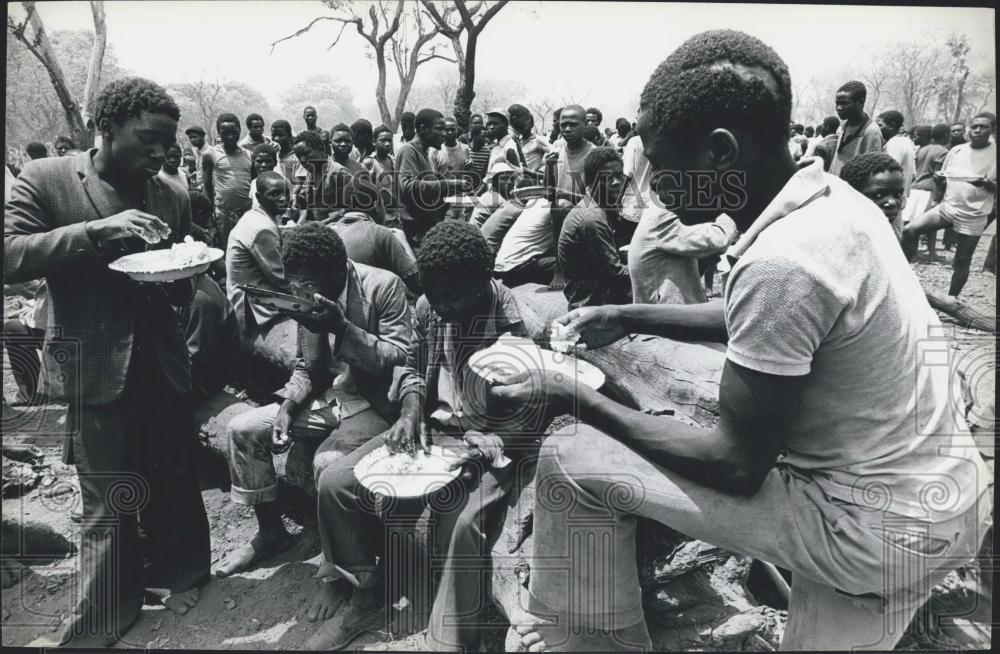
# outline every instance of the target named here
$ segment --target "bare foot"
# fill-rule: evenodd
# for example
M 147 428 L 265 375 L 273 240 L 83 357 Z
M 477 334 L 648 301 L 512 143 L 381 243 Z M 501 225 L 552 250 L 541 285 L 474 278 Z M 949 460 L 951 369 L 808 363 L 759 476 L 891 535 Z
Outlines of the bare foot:
M 355 589 L 351 597 L 337 614 L 336 619 L 322 622 L 317 630 L 305 643 L 303 647 L 308 650 L 338 650 L 344 648 L 366 631 L 388 624 L 389 620 L 382 590 L 378 589 Z
M 565 277 L 561 274 L 556 274 L 548 286 L 547 289 L 551 291 L 559 290 L 563 290 L 566 286 L 566 282 Z
M 353 591 L 353 586 L 345 580 L 339 580 L 328 582 L 321 581 L 317 592 L 306 616 L 309 621 L 326 620 L 332 617 L 350 597 Z
M 172 593 L 166 589 L 146 589 L 147 597 L 151 599 L 149 596 L 154 597 L 165 607 L 171 611 L 179 615 L 183 615 L 196 606 L 200 598 L 200 591 L 198 587 L 194 587 L 184 591 Z
M 276 555 L 288 549 L 294 542 L 286 532 L 280 534 L 272 536 L 259 533 L 252 539 L 250 543 L 234 550 L 221 562 L 214 572 L 217 577 L 224 578 L 236 573 L 241 572 L 250 568 L 261 561 Z

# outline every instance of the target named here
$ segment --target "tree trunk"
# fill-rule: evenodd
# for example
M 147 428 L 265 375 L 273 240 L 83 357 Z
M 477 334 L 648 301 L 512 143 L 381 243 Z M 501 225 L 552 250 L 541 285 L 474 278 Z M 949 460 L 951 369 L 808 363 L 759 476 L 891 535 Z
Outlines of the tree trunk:
M 83 100 L 83 117 L 88 136 L 85 143 L 77 142 L 79 148 L 89 147 L 93 145 L 96 126 L 93 121 L 93 114 L 96 97 L 101 85 L 101 80 L 103 65 L 103 60 L 106 48 L 107 34 L 103 0 L 92 0 L 91 5 L 95 29 L 95 36 L 88 68 Z
M 955 111 L 952 123 L 958 123 L 961 119 L 961 111 L 964 98 L 964 87 L 967 79 L 971 71 L 966 70 L 958 82 L 957 87 L 957 95 Z
M 467 130 L 471 117 L 471 105 L 475 96 L 475 62 L 478 34 L 470 31 L 468 34 L 465 55 L 460 64 L 460 84 L 456 94 L 455 107 L 456 119 Z
M 376 89 L 376 97 L 377 103 L 383 123 L 395 133 L 398 126 L 398 115 L 394 117 L 389 108 L 386 98 L 386 82 L 387 78 L 386 67 L 386 62 L 383 45 L 382 49 L 376 47 L 376 59 L 378 74 L 378 79 Z
M 457 56 L 458 76 L 458 83 L 453 101 L 453 112 L 461 132 L 465 132 L 469 130 L 471 115 L 470 107 L 474 92 L 467 84 L 467 68 L 466 57 L 461 44 L 460 37 L 456 35 L 452 39 L 453 47 Z M 469 96 L 466 102 L 467 87 Z
M 28 39 L 27 35 L 23 35 L 22 41 L 42 64 L 49 76 L 60 103 L 63 108 L 68 127 L 75 142 L 80 145 L 92 142 L 81 112 L 81 108 L 72 95 L 66 83 L 65 76 L 56 56 L 34 2 L 25 2 L 24 7 L 28 15 L 28 21 L 35 33 L 33 41 Z
M 964 328 L 971 328 L 991 333 L 996 333 L 996 316 L 987 314 L 980 311 L 960 300 L 953 304 L 948 303 L 943 295 L 925 289 L 925 294 L 931 307 L 956 319 L 959 325 Z

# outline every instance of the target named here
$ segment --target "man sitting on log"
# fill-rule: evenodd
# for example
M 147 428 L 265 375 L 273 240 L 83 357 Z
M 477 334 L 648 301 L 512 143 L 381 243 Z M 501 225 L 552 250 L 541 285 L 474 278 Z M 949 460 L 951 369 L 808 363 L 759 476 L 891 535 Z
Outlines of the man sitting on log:
M 792 103 L 788 67 L 770 47 L 745 33 L 721 30 L 702 33 L 686 41 L 656 69 L 641 95 L 640 132 L 654 170 L 674 171 L 657 185 L 661 200 L 687 223 L 713 220 L 725 210 L 742 231 L 723 304 L 606 306 L 574 310 L 559 320 L 589 348 L 605 346 L 632 332 L 678 337 L 728 334 L 727 359 L 720 382 L 719 423 L 709 431 L 629 409 L 587 388 L 576 388 L 552 375 L 504 380 L 490 392 L 496 406 L 547 406 L 556 414 L 572 411 L 586 422 L 548 437 L 538 459 L 533 554 L 542 564 L 531 571 L 528 615 L 513 619 L 530 650 L 651 648 L 635 566 L 635 516 L 656 520 L 692 537 L 784 567 L 794 575 L 783 649 L 893 649 L 915 612 L 952 568 L 975 556 L 990 514 L 989 473 L 949 395 L 948 340 L 878 207 L 812 160 L 798 170 L 785 144 Z M 746 194 L 727 201 L 719 187 L 686 202 L 680 192 L 692 171 L 739 172 Z
M 418 254 L 419 273 L 425 293 L 415 307 L 414 334 L 406 364 L 398 383 L 402 414 L 392 428 L 325 470 L 319 480 L 319 524 L 325 560 L 316 576 L 321 579 L 320 591 L 307 616 L 312 620 L 327 620 L 305 644 L 308 649 L 341 649 L 365 630 L 389 621 L 384 572 L 387 536 L 383 520 L 407 531 L 413 528 L 405 521 L 419 515 L 427 504 L 437 511 L 436 528 L 447 557 L 430 618 L 427 639 L 430 650 L 479 652 L 481 612 L 492 568 L 490 554 L 499 533 L 506 497 L 523 477 L 518 461 L 536 453 L 541 413 L 512 412 L 501 416 L 485 413 L 486 382 L 470 369 L 468 359 L 506 332 L 529 338 L 541 333 L 541 325 L 534 313 L 520 305 L 506 287 L 491 278 L 493 257 L 476 227 L 457 221 L 445 221 L 428 230 Z M 452 468 L 469 462 L 465 478 L 421 500 L 392 499 L 380 518 L 377 498 L 356 479 L 353 466 L 363 457 L 383 445 L 393 451 L 427 449 L 432 439 L 439 445 L 462 448 L 464 455 Z
M 568 214 L 562 227 L 557 246 L 559 264 L 566 281 L 564 292 L 571 309 L 586 306 L 631 303 L 631 283 L 628 269 L 621 260 L 615 239 L 612 221 L 616 219 L 624 181 L 621 159 L 614 148 L 594 148 L 585 156 L 583 172 L 588 194 Z
M 286 450 L 292 438 L 302 441 L 301 445 L 316 449 L 312 464 L 315 480 L 323 469 L 386 430 L 397 415 L 396 406 L 386 398 L 394 366 L 404 363 L 411 336 L 410 313 L 402 282 L 390 272 L 349 261 L 341 237 L 324 225 L 312 223 L 289 230 L 283 240 L 281 252 L 286 278 L 295 294 L 318 303 L 315 312 L 289 314 L 299 322 L 298 337 L 299 355 L 289 383 L 275 394 L 281 401 L 234 416 L 227 428 L 232 485 L 231 498 L 234 503 L 254 506 L 260 530 L 250 543 L 232 552 L 216 569 L 215 575 L 226 578 L 286 549 L 290 544 L 277 503 L 278 488 L 272 454 Z

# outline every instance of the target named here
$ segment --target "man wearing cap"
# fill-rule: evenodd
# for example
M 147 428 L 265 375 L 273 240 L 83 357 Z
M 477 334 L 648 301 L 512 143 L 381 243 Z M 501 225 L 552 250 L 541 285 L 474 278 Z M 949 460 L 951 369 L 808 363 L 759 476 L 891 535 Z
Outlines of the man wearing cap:
M 541 138 L 533 132 L 534 124 L 533 116 L 527 108 L 519 104 L 512 104 L 508 109 L 508 113 L 513 135 L 520 147 L 520 151 L 523 156 L 526 168 L 531 171 L 537 171 L 542 167 L 544 155 L 550 151 L 551 147 L 545 139 Z
M 505 162 L 517 168 L 525 168 L 524 157 L 516 140 L 509 132 L 509 117 L 504 109 L 495 109 L 487 112 L 486 129 L 488 138 L 495 142 L 490 157 L 484 182 L 489 184 L 494 172 L 494 166 L 500 162 Z
M 190 144 L 188 151 L 193 155 L 196 169 L 196 190 L 203 188 L 202 158 L 208 147 L 205 140 L 206 134 L 205 130 L 199 126 L 193 126 L 184 131 L 189 140 Z

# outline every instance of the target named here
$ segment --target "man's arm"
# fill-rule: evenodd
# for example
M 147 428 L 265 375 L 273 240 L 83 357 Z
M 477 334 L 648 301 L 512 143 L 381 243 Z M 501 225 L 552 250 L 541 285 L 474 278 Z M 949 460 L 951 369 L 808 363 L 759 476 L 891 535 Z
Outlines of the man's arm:
M 214 207 L 214 183 L 213 179 L 214 161 L 212 154 L 212 150 L 208 148 L 202 157 L 202 176 L 206 195 Z
M 398 377 L 398 396 L 401 402 L 407 395 L 412 394 L 416 395 L 419 401 L 417 406 L 421 406 L 426 390 L 425 376 L 428 364 L 429 354 L 428 333 L 430 329 L 431 311 L 426 299 L 422 297 L 417 302 L 412 314 L 412 337 L 410 341 L 404 365 L 397 369 Z M 390 392 L 390 398 L 394 393 Z
M 721 214 L 714 222 L 691 225 L 685 225 L 674 215 L 662 215 L 663 222 L 657 244 L 664 252 L 684 257 L 699 258 L 722 253 L 734 241 L 737 234 L 737 228 L 733 220 L 725 214 Z
M 10 283 L 24 282 L 70 271 L 75 268 L 96 266 L 100 259 L 99 251 L 87 232 L 86 223 L 82 222 L 60 227 L 53 228 L 43 190 L 46 185 L 36 167 L 29 165 L 24 169 L 12 188 L 10 198 L 5 204 L 4 229 L 4 281 Z
M 419 199 L 420 203 L 427 205 L 441 200 L 450 193 L 456 192 L 461 186 L 460 180 L 448 180 L 435 178 L 420 170 L 419 155 L 416 149 L 412 147 L 403 147 L 400 152 L 396 161 L 401 197 L 406 197 L 412 199 Z M 431 167 L 435 166 L 431 161 Z
M 785 377 L 757 372 L 727 361 L 724 368 L 720 385 L 720 416 L 718 424 L 710 430 L 690 426 L 671 418 L 648 415 L 623 406 L 587 387 L 581 388 L 574 409 L 580 419 L 614 437 L 659 464 L 705 486 L 734 495 L 752 495 L 758 490 L 773 465 L 799 409 L 803 386 L 799 377 Z
M 379 327 L 379 334 L 371 334 L 361 326 L 348 322 L 342 336 L 337 339 L 333 352 L 335 356 L 353 366 L 357 366 L 373 374 L 378 374 L 391 371 L 406 361 L 412 333 L 410 312 L 402 282 L 395 277 L 376 291 L 372 308 L 378 313 Z
M 279 237 L 268 230 L 261 230 L 255 237 L 250 248 L 250 252 L 266 279 L 279 289 L 287 289 L 287 283 L 284 276 L 283 264 L 281 260 Z

